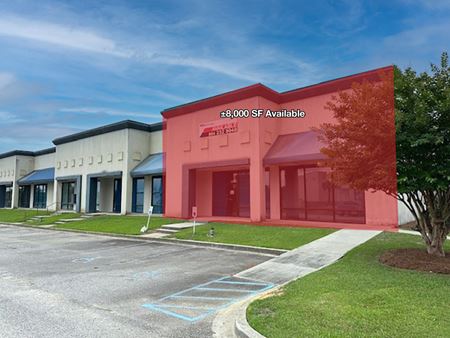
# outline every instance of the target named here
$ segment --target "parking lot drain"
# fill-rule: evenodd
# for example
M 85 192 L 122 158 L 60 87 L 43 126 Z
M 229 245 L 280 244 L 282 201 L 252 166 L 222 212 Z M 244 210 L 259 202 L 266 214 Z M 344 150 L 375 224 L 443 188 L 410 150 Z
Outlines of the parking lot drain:
M 218 311 L 246 298 L 250 297 L 274 287 L 274 284 L 227 276 L 202 284 L 198 285 L 162 298 L 154 303 L 144 304 L 143 307 L 155 311 L 180 319 L 192 322 L 200 320 Z M 233 296 L 226 297 L 227 293 Z

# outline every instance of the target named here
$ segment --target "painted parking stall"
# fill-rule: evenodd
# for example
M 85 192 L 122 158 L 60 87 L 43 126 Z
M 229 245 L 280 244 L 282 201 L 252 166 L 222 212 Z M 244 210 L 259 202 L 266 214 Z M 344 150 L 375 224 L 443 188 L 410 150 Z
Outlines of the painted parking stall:
M 274 287 L 274 284 L 268 283 L 232 276 L 226 276 L 170 295 L 162 298 L 154 303 L 143 304 L 143 307 L 156 312 L 160 312 L 172 317 L 191 322 L 195 322 L 203 319 L 232 304 L 255 295 L 261 293 Z

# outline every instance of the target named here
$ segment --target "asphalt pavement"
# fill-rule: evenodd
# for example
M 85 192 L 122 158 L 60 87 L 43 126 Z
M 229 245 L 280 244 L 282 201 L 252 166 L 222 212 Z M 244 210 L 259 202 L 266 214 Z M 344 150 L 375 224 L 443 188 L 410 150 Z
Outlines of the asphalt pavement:
M 129 239 L 0 225 L 0 327 L 1 337 L 194 337 L 211 337 L 213 333 L 211 327 L 215 312 L 240 300 L 272 287 L 271 283 L 261 283 L 255 280 L 232 277 L 238 273 L 270 259 L 270 257 L 254 253 Z

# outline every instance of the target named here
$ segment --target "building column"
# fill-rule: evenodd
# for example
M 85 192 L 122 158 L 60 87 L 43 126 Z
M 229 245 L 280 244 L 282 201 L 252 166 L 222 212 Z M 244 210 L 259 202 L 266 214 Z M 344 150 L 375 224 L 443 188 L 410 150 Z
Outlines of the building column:
M 272 166 L 269 168 L 270 172 L 270 218 L 273 220 L 281 220 L 280 199 L 280 172 L 278 166 Z
M 255 222 L 259 222 L 265 218 L 265 193 L 264 170 L 261 161 L 256 162 L 258 163 L 250 163 L 250 215 L 251 221 Z
M 33 208 L 34 204 L 34 184 L 31 184 L 30 187 L 30 201 L 29 208 Z
M 55 211 L 61 210 L 61 183 L 57 180 L 55 178 L 53 186 L 53 198 L 55 205 Z M 31 201 L 31 196 L 30 198 L 30 203 Z
M 19 200 L 18 193 L 18 185 L 16 180 L 14 180 L 13 185 L 12 192 L 11 209 L 17 208 L 18 206 L 18 198 Z
M 131 177 L 128 173 L 123 173 L 122 178 L 122 185 L 121 210 L 121 214 L 124 215 L 128 213 L 131 213 L 132 207 L 132 199 L 133 181 Z
M 212 217 L 213 189 L 212 170 L 207 171 L 201 171 L 197 172 L 196 189 L 196 201 L 195 205 L 197 206 L 198 210 L 198 217 Z

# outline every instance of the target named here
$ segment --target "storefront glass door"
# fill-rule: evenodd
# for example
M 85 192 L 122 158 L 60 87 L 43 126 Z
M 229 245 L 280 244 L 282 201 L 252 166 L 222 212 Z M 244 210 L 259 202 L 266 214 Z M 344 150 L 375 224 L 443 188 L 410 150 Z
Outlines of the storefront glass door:
M 114 180 L 114 188 L 113 207 L 113 212 L 116 213 L 120 213 L 121 211 L 122 191 L 122 180 L 121 178 L 117 178 L 115 179 Z
M 45 184 L 39 184 L 34 186 L 33 205 L 34 208 L 38 208 L 42 209 L 47 207 L 47 185 Z
M 19 207 L 22 208 L 30 208 L 30 201 L 31 189 L 30 185 L 26 185 L 22 186 L 19 186 Z
M 75 210 L 76 204 L 76 200 L 75 187 L 76 183 L 74 182 L 64 182 L 62 183 L 61 204 L 61 209 L 66 210 Z
M 213 172 L 213 216 L 245 217 L 250 217 L 250 179 L 248 170 L 243 170 L 239 171 L 229 171 Z
M 144 200 L 145 186 L 145 182 L 144 178 L 134 178 L 133 181 L 133 190 L 132 207 L 132 211 L 138 213 L 143 213 L 144 211 Z
M 152 199 L 153 213 L 157 214 L 161 214 L 164 213 L 163 198 L 163 181 L 161 176 L 153 176 L 152 179 Z

